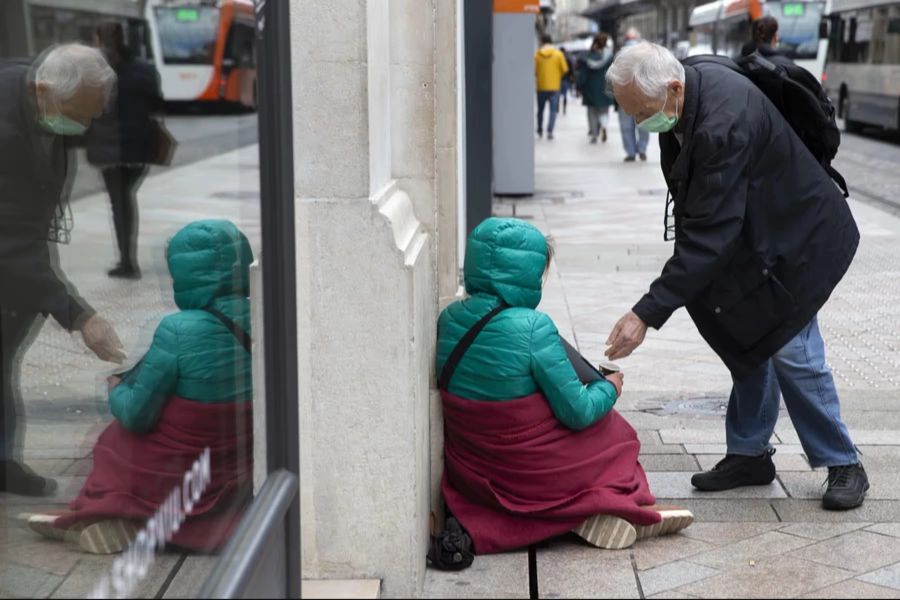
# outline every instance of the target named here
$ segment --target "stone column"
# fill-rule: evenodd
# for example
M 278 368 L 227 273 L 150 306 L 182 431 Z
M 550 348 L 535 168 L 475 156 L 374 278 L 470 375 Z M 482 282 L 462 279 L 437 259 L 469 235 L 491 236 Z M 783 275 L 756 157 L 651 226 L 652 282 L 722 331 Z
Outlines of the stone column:
M 387 597 L 412 597 L 421 592 L 432 497 L 431 437 L 435 403 L 433 384 L 435 329 L 439 298 L 438 284 L 455 264 L 455 115 L 438 117 L 453 89 L 435 95 L 436 73 L 455 69 L 435 48 L 449 45 L 455 57 L 455 16 L 448 28 L 435 29 L 435 19 L 447 20 L 447 0 L 292 0 L 292 67 L 295 109 L 294 117 L 297 238 L 301 478 L 301 536 L 304 578 L 380 578 Z

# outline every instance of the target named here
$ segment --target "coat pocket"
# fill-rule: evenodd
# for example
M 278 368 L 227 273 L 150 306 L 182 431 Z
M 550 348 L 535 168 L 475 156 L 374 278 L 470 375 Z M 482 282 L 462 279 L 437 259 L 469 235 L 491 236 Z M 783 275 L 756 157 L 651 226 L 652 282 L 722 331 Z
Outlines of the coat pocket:
M 781 282 L 770 268 L 760 259 L 744 264 L 742 269 L 727 280 L 711 287 L 705 304 L 712 313 L 714 319 L 725 333 L 734 340 L 740 349 L 747 350 L 782 325 L 796 312 L 798 304 L 796 298 Z

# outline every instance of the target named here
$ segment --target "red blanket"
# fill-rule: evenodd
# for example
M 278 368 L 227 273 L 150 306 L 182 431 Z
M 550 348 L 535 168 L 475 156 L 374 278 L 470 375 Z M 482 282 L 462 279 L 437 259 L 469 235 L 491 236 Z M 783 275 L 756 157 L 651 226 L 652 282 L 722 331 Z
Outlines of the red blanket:
M 610 514 L 644 525 L 660 522 L 659 513 L 641 508 L 656 503 L 638 459 L 640 444 L 635 431 L 615 410 L 593 425 L 581 431 L 568 430 L 555 418 L 544 396 L 540 393 L 506 402 L 473 401 L 442 392 L 445 427 L 445 467 L 442 489 L 449 510 L 470 533 L 477 553 L 486 554 L 519 548 L 568 532 L 593 515 Z
M 231 535 L 252 495 L 252 416 L 250 403 L 208 404 L 170 397 L 153 431 L 143 434 L 128 433 L 116 420 L 100 435 L 93 452 L 93 467 L 79 495 L 70 505 L 71 512 L 56 520 L 56 526 L 67 527 L 77 522 L 114 518 L 125 518 L 144 521 L 153 515 L 176 486 L 182 486 L 184 476 L 206 447 L 210 448 L 211 482 L 171 542 L 182 548 L 199 551 L 219 550 Z

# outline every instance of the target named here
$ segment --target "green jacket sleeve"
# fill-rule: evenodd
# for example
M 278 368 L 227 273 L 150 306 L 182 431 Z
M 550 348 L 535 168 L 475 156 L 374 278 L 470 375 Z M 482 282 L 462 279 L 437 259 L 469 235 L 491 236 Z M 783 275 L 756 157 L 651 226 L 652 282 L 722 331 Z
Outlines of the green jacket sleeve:
M 111 390 L 109 399 L 111 412 L 127 430 L 138 433 L 149 431 L 156 423 L 167 399 L 175 390 L 178 372 L 177 347 L 177 332 L 172 321 L 166 319 L 160 324 L 155 333 L 152 345 L 139 364 L 125 377 L 121 383 Z
M 570 429 L 579 430 L 588 427 L 606 415 L 613 407 L 617 398 L 616 388 L 608 381 L 598 381 L 586 386 L 581 383 L 562 346 L 557 329 L 550 318 L 539 312 L 532 329 L 531 344 L 531 372 L 548 401 L 554 414 L 561 423 Z

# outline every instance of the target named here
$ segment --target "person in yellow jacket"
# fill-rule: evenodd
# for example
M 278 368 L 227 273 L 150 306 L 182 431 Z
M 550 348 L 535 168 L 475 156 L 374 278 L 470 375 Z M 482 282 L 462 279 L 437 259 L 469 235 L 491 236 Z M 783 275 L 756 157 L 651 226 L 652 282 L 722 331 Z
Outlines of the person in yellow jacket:
M 550 103 L 550 111 L 547 129 L 549 139 L 553 139 L 553 133 L 559 102 L 559 95 L 562 78 L 568 73 L 569 69 L 567 62 L 562 52 L 552 45 L 552 39 L 550 35 L 544 34 L 541 39 L 542 45 L 534 55 L 538 107 L 537 118 L 537 136 L 543 136 L 543 117 L 546 104 Z

